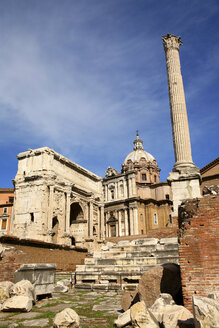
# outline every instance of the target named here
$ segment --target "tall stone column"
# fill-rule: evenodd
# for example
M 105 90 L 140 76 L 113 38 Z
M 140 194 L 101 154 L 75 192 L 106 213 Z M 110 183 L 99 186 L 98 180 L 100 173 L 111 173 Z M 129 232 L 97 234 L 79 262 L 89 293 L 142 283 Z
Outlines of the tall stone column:
M 191 148 L 187 113 L 181 69 L 179 53 L 179 48 L 182 43 L 181 38 L 168 33 L 167 35 L 162 37 L 166 58 L 167 73 L 168 77 L 169 97 L 171 115 L 173 142 L 175 157 L 175 164 L 173 169 L 168 178 L 168 180 L 171 184 L 173 195 L 174 215 L 177 215 L 178 210 L 178 206 L 181 202 L 184 199 L 200 197 L 200 175 L 199 170 L 192 161 Z

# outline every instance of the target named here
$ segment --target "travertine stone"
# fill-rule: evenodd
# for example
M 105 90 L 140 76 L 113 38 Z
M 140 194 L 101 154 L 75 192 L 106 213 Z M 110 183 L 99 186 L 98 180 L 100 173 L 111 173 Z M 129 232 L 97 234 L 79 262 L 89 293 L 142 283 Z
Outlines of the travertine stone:
M 2 311 L 11 312 L 15 311 L 28 312 L 32 309 L 32 299 L 27 296 L 14 296 L 10 298 L 3 304 L 3 308 Z
M 80 319 L 78 315 L 74 310 L 70 308 L 66 308 L 55 316 L 53 323 L 53 327 L 56 328 L 79 328 L 79 325 Z
M 195 321 L 195 327 L 198 328 L 215 328 L 219 327 L 219 302 L 217 299 L 209 298 L 205 297 L 193 296 L 193 310 Z
M 35 290 L 35 294 L 36 296 L 46 294 L 51 294 L 53 291 L 53 287 L 55 279 L 55 273 L 56 265 L 54 264 L 41 264 L 37 263 L 39 264 L 25 264 L 21 265 L 19 269 L 15 271 L 14 278 L 14 282 L 16 283 L 22 280 L 28 279 L 34 286 Z
M 115 320 L 114 323 L 116 326 L 116 327 L 120 327 L 118 328 L 126 326 L 127 324 L 131 322 L 130 309 L 129 309 L 123 313 L 119 315 L 118 319 Z
M 47 147 L 45 147 L 18 154 L 18 170 L 14 181 L 15 187 L 15 200 L 14 207 L 13 234 L 21 238 L 35 239 L 53 243 L 82 246 L 84 242 L 89 236 L 96 239 L 100 237 L 99 223 L 103 221 L 104 212 L 99 210 L 103 205 L 102 183 L 101 178 Z
M 131 307 L 130 312 L 131 316 L 132 326 L 138 328 L 136 327 L 143 328 L 157 328 L 159 327 L 159 323 L 158 322 L 151 312 L 147 309 L 145 304 L 143 300 L 142 302 L 138 302 Z
M 4 303 L 10 296 L 10 289 L 14 284 L 12 282 L 8 281 L 2 281 L 4 282 L 0 282 L 0 304 Z
M 35 289 L 32 283 L 28 280 L 22 280 L 14 284 L 10 289 L 10 295 L 11 297 L 16 296 L 27 296 L 31 301 L 35 302 L 36 298 L 35 291 Z

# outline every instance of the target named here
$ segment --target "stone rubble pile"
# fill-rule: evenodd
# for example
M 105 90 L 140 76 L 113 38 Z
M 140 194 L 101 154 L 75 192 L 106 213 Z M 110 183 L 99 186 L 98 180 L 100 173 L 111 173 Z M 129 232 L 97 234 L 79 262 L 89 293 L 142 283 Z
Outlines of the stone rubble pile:
M 169 264 L 165 274 L 165 268 L 159 267 L 154 268 L 148 271 L 143 275 L 135 292 L 126 292 L 122 297 L 122 307 L 125 312 L 119 315 L 118 319 L 114 322 L 116 327 L 123 328 L 121 327 L 156 328 L 160 327 L 167 328 L 219 328 L 219 292 L 215 292 L 207 297 L 193 296 L 193 314 L 183 306 L 176 304 L 173 298 L 178 302 L 180 301 L 179 295 L 180 287 L 180 282 L 177 278 L 179 272 L 175 271 L 172 271 L 168 279 L 166 280 L 170 266 Z M 162 290 L 166 289 L 167 292 L 163 293 Z M 161 278 L 166 275 L 165 279 Z M 168 284 L 165 286 L 165 281 Z M 172 288 L 170 286 L 172 282 Z M 172 275 L 172 280 L 170 279 Z
M 36 300 L 35 291 L 34 286 L 27 280 L 22 280 L 14 284 L 8 281 L 0 282 L 0 310 L 6 312 L 19 311 L 23 312 L 27 312 L 31 311 L 32 307 Z
M 0 282 L 0 311 L 7 312 L 19 311 L 22 312 L 27 312 L 31 311 L 32 307 L 35 303 L 37 298 L 35 291 L 35 286 L 28 280 L 21 280 L 15 284 L 9 281 Z M 70 283 L 70 280 L 66 279 L 57 282 L 54 286 L 54 292 L 68 292 Z

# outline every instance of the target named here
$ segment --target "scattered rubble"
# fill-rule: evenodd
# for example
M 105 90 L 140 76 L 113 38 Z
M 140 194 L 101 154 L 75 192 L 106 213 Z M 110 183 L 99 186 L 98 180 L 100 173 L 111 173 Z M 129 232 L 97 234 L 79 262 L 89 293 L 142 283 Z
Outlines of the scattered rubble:
M 128 310 L 118 316 L 118 319 L 114 321 L 114 324 L 118 327 L 120 328 L 125 326 L 129 323 L 131 323 L 131 318 L 130 309 L 128 309 Z
M 35 292 L 35 289 L 33 285 L 30 281 L 26 280 L 22 280 L 14 284 L 10 289 L 10 297 L 17 296 L 27 296 L 34 304 L 36 300 Z
M 4 282 L 0 282 L 0 311 L 2 306 L 2 305 L 10 296 L 10 289 L 14 284 L 12 282 L 8 281 L 2 281 Z
M 137 327 L 142 328 L 159 328 L 159 324 L 155 317 L 153 315 L 147 308 L 144 301 L 140 301 L 142 302 L 138 302 L 133 305 L 130 310 L 131 320 L 133 328 Z
M 79 325 L 80 319 L 78 315 L 74 310 L 70 308 L 66 308 L 55 316 L 53 323 L 53 328 L 79 328 Z
M 215 328 L 219 327 L 219 303 L 218 294 L 212 295 L 210 295 L 210 298 L 208 297 L 193 296 L 193 312 L 194 314 L 196 327 L 207 328 Z
M 54 292 L 61 292 L 65 293 L 69 291 L 69 287 L 68 286 L 70 283 L 67 279 L 68 283 L 68 285 L 66 281 L 66 280 L 60 280 L 62 281 L 58 281 L 54 287 Z
M 32 300 L 27 296 L 13 296 L 5 301 L 3 305 L 2 311 L 12 312 L 17 311 L 23 312 L 27 312 L 31 311 L 32 307 Z

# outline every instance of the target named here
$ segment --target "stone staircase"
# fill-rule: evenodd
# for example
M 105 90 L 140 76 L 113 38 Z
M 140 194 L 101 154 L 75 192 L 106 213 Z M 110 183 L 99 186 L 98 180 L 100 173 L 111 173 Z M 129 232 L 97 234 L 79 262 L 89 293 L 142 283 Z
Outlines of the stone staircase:
M 109 242 L 101 248 L 101 252 L 94 252 L 92 258 L 85 258 L 85 265 L 76 265 L 75 280 L 75 288 L 88 289 L 88 288 L 95 289 L 115 290 L 120 289 L 134 290 L 136 287 L 142 274 L 149 269 L 155 266 L 167 263 L 174 263 L 178 264 L 178 245 L 177 238 L 164 238 L 162 239 L 150 238 L 131 240 L 123 240 L 116 243 Z

